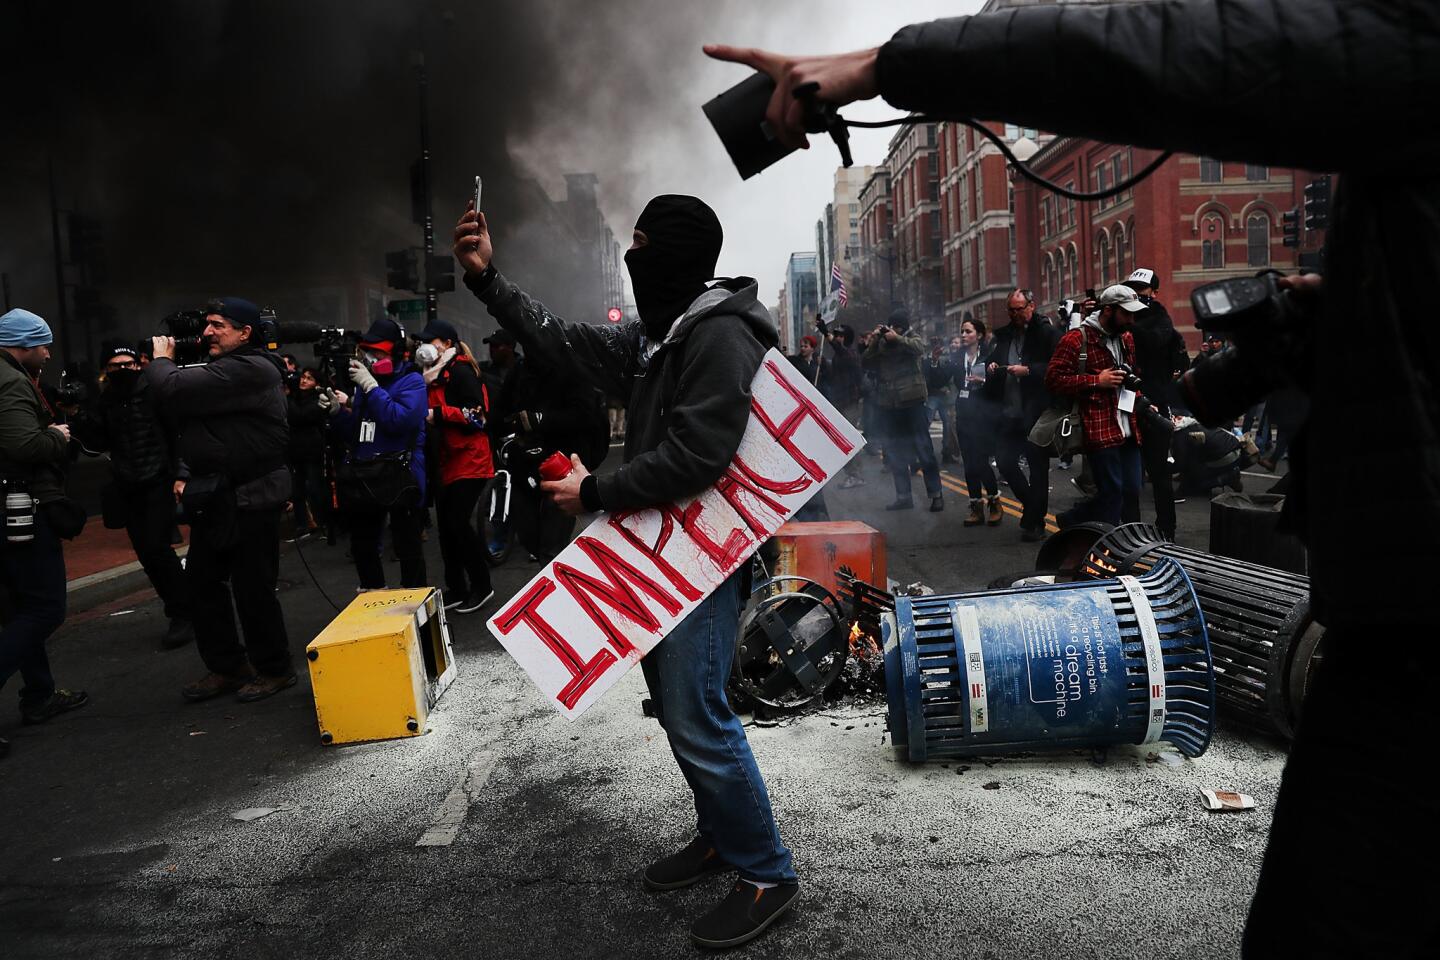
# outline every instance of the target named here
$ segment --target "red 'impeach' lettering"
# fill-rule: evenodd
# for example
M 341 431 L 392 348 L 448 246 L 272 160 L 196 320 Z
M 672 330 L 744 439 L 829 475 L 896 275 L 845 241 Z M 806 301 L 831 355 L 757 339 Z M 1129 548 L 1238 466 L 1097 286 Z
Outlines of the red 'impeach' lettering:
M 554 582 L 547 577 L 541 577 L 508 609 L 497 616 L 494 622 L 502 634 L 508 635 L 518 623 L 524 623 L 562 663 L 570 674 L 572 679 L 557 693 L 557 700 L 568 709 L 572 709 L 587 689 L 597 681 L 618 660 L 614 653 L 602 648 L 587 662 L 582 662 L 577 652 L 538 611 L 539 604 L 556 589 Z
M 796 403 L 796 407 L 779 425 L 775 424 L 756 397 L 752 396 L 752 410 L 769 433 L 811 477 L 818 481 L 826 479 L 827 475 L 821 467 L 798 449 L 793 440 L 794 435 L 806 418 L 812 419 L 840 451 L 848 454 L 854 448 L 851 443 L 819 409 L 816 405 L 791 383 L 787 381 L 774 361 L 767 360 L 764 366 L 781 388 L 785 390 Z
M 636 533 L 624 524 L 625 520 L 635 515 L 640 511 L 620 511 L 611 515 L 609 523 L 629 544 L 648 558 L 680 594 L 688 600 L 699 600 L 704 594 L 696 588 L 671 564 L 661 555 L 672 534 L 674 523 L 668 512 L 657 511 L 660 522 L 660 532 L 654 545 L 648 544 Z
M 642 601 L 630 584 L 634 585 L 654 600 L 673 618 L 681 608 L 681 604 L 661 588 L 659 584 L 617 554 L 612 549 L 593 537 L 581 536 L 574 543 L 599 569 L 606 578 L 603 582 L 567 564 L 558 562 L 554 563 L 554 573 L 593 623 L 604 632 L 610 644 L 620 656 L 628 656 L 636 652 L 634 645 L 600 608 L 596 601 L 601 601 L 650 633 L 658 632 L 659 620 Z

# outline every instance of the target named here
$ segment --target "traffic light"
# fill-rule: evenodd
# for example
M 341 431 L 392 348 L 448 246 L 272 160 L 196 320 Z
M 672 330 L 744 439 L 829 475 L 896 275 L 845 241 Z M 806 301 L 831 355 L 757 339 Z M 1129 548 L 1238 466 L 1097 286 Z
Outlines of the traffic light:
M 387 286 L 393 289 L 406 290 L 413 292 L 421 292 L 425 289 L 421 284 L 419 273 L 419 251 L 415 248 L 408 248 L 386 253 Z
M 1307 230 L 1322 230 L 1328 226 L 1328 219 L 1331 188 L 1331 177 L 1326 175 L 1310 182 L 1304 189 L 1304 222 Z
M 1282 214 L 1283 245 L 1288 248 L 1298 248 L 1300 244 L 1300 209 L 1296 207 Z
M 449 254 L 441 256 L 431 256 L 428 261 L 427 270 L 427 277 L 430 286 L 437 292 L 452 292 L 455 288 L 455 280 L 454 275 L 455 265 L 453 257 Z

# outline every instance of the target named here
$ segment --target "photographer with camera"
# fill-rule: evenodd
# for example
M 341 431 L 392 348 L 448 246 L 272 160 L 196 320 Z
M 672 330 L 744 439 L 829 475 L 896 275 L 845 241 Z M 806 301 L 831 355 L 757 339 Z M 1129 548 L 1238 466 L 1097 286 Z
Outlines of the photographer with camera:
M 768 349 L 779 341 L 773 319 L 756 297 L 756 281 L 740 277 L 712 284 L 723 234 L 715 212 L 697 198 L 664 194 L 651 200 L 636 221 L 632 248 L 625 254 L 640 318 L 616 327 L 562 321 L 496 271 L 485 215 L 469 208 L 455 228 L 455 254 L 465 271 L 465 282 L 502 325 L 520 335 L 528 357 L 545 355 L 571 375 L 586 377 L 609 395 L 629 397 L 625 464 L 605 476 L 591 475 L 576 455 L 570 475 L 543 488 L 565 512 L 639 510 L 696 496 L 718 481 L 732 462 L 751 415 L 750 386 Z M 689 886 L 716 872 L 738 870 L 740 878 L 724 901 L 692 926 L 691 938 L 705 947 L 733 946 L 755 938 L 793 904 L 799 890 L 790 852 L 781 841 L 764 784 L 740 722 L 724 690 L 734 656 L 741 611 L 748 594 L 748 565 L 743 564 L 640 661 L 655 710 L 696 802 L 698 834 L 682 849 L 644 869 L 645 887 L 659 892 Z
M 102 363 L 104 378 L 93 412 L 80 412 L 71 418 L 72 429 L 84 452 L 109 454 L 110 481 L 101 492 L 103 522 L 108 529 L 124 528 L 139 561 L 162 603 L 170 626 L 161 642 L 166 649 L 182 646 L 195 638 L 193 609 L 183 567 L 171 541 L 176 530 L 175 459 L 168 431 L 162 423 L 149 380 L 143 376 L 137 349 L 123 345 L 110 348 Z
M 1310 393 L 1312 425 L 1294 440 L 1289 512 L 1310 550 L 1313 613 L 1326 627 L 1326 656 L 1310 684 L 1282 784 L 1243 949 L 1247 956 L 1424 956 L 1433 951 L 1437 802 L 1413 761 L 1428 749 L 1427 698 L 1402 696 L 1373 675 L 1370 649 L 1384 641 L 1388 676 L 1421 676 L 1429 671 L 1428 646 L 1404 641 L 1434 633 L 1429 597 L 1404 576 L 1355 581 L 1356 558 L 1383 557 L 1428 570 L 1428 548 L 1440 535 L 1440 331 L 1416 317 L 1440 269 L 1440 113 L 1419 108 L 1440 85 L 1440 7 L 1430 0 L 1288 0 L 1283 4 L 1193 0 L 1183 3 L 1039 5 L 906 27 L 882 47 L 831 57 L 792 58 L 758 51 L 713 47 L 707 52 L 763 70 L 778 83 L 767 117 L 782 144 L 804 142 L 804 109 L 793 91 L 814 82 L 820 100 L 836 106 L 882 94 L 895 107 L 993 118 L 1076 136 L 1340 174 L 1330 225 L 1324 277 L 1283 277 L 1269 317 L 1235 333 L 1235 346 L 1193 367 L 1184 380 L 1186 404 L 1208 425 L 1224 424 L 1279 384 L 1300 385 Z M 1379 431 L 1404 523 L 1352 523 L 1355 493 L 1373 473 L 1373 446 L 1353 440 Z M 1036 70 L 1059 50 L 1085 50 L 1086 81 L 1098 89 L 1124 89 L 1129 108 L 1055 96 L 1056 70 Z M 1387 348 L 1383 374 L 1365 379 L 1362 392 L 1337 386 L 1354 382 L 1353 329 Z M 1335 804 L 1332 786 L 1339 773 L 1366 786 L 1366 804 Z M 1356 131 L 1404 129 L 1405 149 L 1391 150 Z M 1385 718 L 1384 731 L 1356 718 Z
M 435 499 L 440 547 L 444 566 L 446 607 L 462 615 L 479 611 L 493 596 L 487 554 L 473 521 L 481 493 L 494 472 L 489 436 L 486 432 L 489 401 L 472 354 L 451 323 L 435 319 L 416 337 L 420 342 L 415 355 L 427 387 L 427 427 L 432 478 L 438 480 Z
M 0 583 L 8 594 L 7 617 L 0 631 L 0 688 L 18 671 L 23 681 L 19 704 L 22 723 L 35 724 L 88 703 L 86 693 L 56 688 L 44 643 L 63 624 L 66 614 L 66 572 L 60 538 L 73 539 L 84 522 L 83 510 L 77 527 L 64 487 L 70 442 L 69 428 L 59 423 L 40 389 L 39 376 L 49 356 L 53 338 L 46 322 L 35 314 L 17 307 L 0 316 L 0 479 L 3 483 L 5 529 L 0 548 Z M 9 752 L 9 742 L 0 738 L 0 757 Z
M 319 403 L 331 416 L 331 430 L 345 442 L 345 458 L 336 468 L 337 501 L 350 529 L 352 555 L 362 591 L 387 588 L 381 552 L 381 537 L 388 518 L 404 589 L 428 586 L 421 536 L 422 523 L 421 506 L 425 501 L 426 471 L 424 450 L 429 395 L 421 372 L 405 358 L 405 332 L 393 319 L 379 318 L 371 324 L 348 363 L 348 375 L 355 388 L 353 395 L 335 389 L 324 394 Z
M 1118 284 L 1105 289 L 1097 301 L 1098 312 L 1087 317 L 1079 329 L 1063 334 L 1046 369 L 1045 384 L 1050 392 L 1061 397 L 1078 397 L 1083 431 L 1083 450 L 1095 478 L 1097 496 L 1071 508 L 1059 518 L 1062 527 L 1092 519 L 1118 526 L 1126 498 L 1138 498 L 1141 484 L 1140 430 L 1135 414 L 1136 403 L 1143 401 L 1125 381 L 1135 362 L 1134 316 L 1146 308 L 1131 288 Z
M 1141 392 L 1162 417 L 1140 417 L 1142 462 L 1153 491 L 1157 528 L 1166 539 L 1173 541 L 1176 534 L 1176 513 L 1170 461 L 1171 433 L 1171 401 L 1179 377 L 1189 366 L 1189 358 L 1183 338 L 1175 328 L 1172 318 L 1158 297 L 1159 282 L 1152 268 L 1136 268 L 1123 283 L 1135 291 L 1145 309 L 1137 315 L 1133 328 L 1137 369 L 1141 380 Z M 1127 515 L 1139 516 L 1139 502 L 1127 507 Z
M 329 491 L 325 473 L 325 429 L 328 418 L 327 407 L 322 406 L 320 400 L 325 394 L 321 387 L 319 370 L 313 367 L 303 367 L 294 378 L 294 387 L 287 392 L 287 415 L 290 433 L 288 458 L 292 476 L 291 501 L 293 505 L 294 540 L 303 541 L 320 530 L 321 523 L 329 523 Z
M 855 348 L 855 331 L 850 326 L 843 324 L 830 325 L 817 317 L 817 329 L 824 339 L 825 351 L 821 361 L 818 385 L 822 393 L 848 421 L 859 426 L 863 377 L 860 361 Z M 854 457 L 841 469 L 845 479 L 840 484 L 840 489 L 850 489 L 865 484 L 860 468 L 860 457 Z
M 895 499 L 885 510 L 908 510 L 914 507 L 911 480 L 912 465 L 918 464 L 922 471 L 931 512 L 943 512 L 944 502 L 938 464 L 929 434 L 928 392 L 922 366 L 925 347 L 919 336 L 910 336 L 910 320 L 907 312 L 901 307 L 892 312 L 887 324 L 877 326 L 861 362 L 876 374 L 875 397 L 886 457 L 895 489 Z
M 209 672 L 180 691 L 186 700 L 201 701 L 232 692 L 244 703 L 270 696 L 296 683 L 283 614 L 275 590 L 278 577 L 280 516 L 291 491 L 286 449 L 289 434 L 280 360 L 266 350 L 261 339 L 261 310 L 248 300 L 226 296 L 206 303 L 201 344 L 209 362 L 182 368 L 175 363 L 176 340 L 166 335 L 153 338 L 153 359 L 143 372 L 157 408 L 177 423 L 179 468 L 174 490 L 192 529 L 186 568 L 198 651 Z M 237 615 L 244 634 L 243 646 L 235 622 Z

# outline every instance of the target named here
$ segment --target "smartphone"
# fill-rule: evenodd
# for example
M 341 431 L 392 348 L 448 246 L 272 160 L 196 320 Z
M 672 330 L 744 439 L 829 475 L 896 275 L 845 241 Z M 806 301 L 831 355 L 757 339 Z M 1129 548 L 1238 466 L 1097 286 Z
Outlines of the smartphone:
M 482 178 L 477 175 L 474 179 L 473 208 L 477 211 L 481 211 L 482 187 Z
M 1085 289 L 1086 299 L 1091 300 L 1096 299 L 1095 291 L 1094 287 Z M 477 196 L 478 194 L 478 177 L 477 179 Z

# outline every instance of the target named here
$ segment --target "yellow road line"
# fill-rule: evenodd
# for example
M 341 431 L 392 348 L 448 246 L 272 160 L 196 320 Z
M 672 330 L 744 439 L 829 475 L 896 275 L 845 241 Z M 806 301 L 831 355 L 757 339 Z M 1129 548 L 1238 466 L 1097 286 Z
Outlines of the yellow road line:
M 942 484 L 953 491 L 968 496 L 968 486 L 963 480 L 955 479 L 956 475 L 948 470 L 942 470 Z M 1001 496 L 1002 511 L 1008 515 L 1018 518 L 1022 517 L 1023 505 L 1012 498 Z M 1046 531 L 1052 533 L 1059 531 L 1057 517 L 1051 513 L 1046 515 Z

